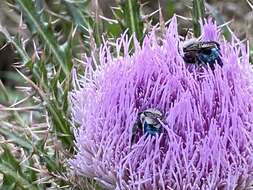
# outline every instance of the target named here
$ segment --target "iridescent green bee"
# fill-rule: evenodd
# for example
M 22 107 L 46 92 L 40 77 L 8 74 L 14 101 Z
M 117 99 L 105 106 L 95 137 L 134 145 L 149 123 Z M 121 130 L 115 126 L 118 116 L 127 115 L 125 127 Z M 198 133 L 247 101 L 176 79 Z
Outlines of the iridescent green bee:
M 132 134 L 132 138 L 131 142 L 134 143 L 136 139 L 136 136 L 139 134 L 145 135 L 143 134 L 154 136 L 157 134 L 159 135 L 164 132 L 161 122 L 163 119 L 163 114 L 158 110 L 154 108 L 149 108 L 138 114 L 138 117 L 133 127 Z

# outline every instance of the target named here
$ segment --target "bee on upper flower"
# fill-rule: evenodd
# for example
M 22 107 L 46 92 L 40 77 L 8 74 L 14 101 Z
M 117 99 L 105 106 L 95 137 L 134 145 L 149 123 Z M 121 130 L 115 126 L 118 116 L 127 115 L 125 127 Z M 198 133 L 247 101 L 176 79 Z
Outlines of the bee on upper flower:
M 216 62 L 217 63 L 221 66 L 223 66 L 223 64 L 221 60 L 220 46 L 218 42 L 214 41 L 212 41 L 202 42 L 194 38 L 184 42 L 183 47 L 183 58 L 186 63 L 202 65 L 209 65 L 212 70 L 214 70 L 215 66 Z

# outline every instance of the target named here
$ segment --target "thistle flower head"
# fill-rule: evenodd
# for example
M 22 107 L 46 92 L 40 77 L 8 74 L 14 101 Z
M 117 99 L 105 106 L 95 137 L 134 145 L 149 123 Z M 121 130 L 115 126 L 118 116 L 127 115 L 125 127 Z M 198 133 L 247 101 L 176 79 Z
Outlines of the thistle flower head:
M 146 36 L 141 47 L 135 39 L 135 51 L 132 56 L 128 54 L 130 42 L 125 36 L 117 40 L 116 51 L 116 56 L 111 54 L 110 47 L 106 45 L 100 50 L 99 65 L 92 59 L 86 59 L 85 76 L 77 81 L 79 87 L 71 93 L 72 109 L 74 119 L 80 126 L 75 133 L 77 153 L 70 163 L 80 176 L 87 176 L 95 179 L 108 189 L 171 189 L 175 190 L 210 189 L 244 189 L 252 185 L 253 179 L 253 103 L 252 99 L 253 95 L 253 73 L 249 61 L 249 56 L 244 45 L 235 38 L 230 42 L 220 41 L 218 27 L 209 19 L 202 29 L 202 41 L 215 41 L 219 43 L 223 66 L 215 65 L 215 69 L 206 68 L 199 70 L 197 65 L 189 68 L 182 57 L 181 51 L 182 45 L 177 32 L 177 22 L 173 17 L 162 43 L 158 42 L 154 31 Z M 148 135 L 143 132 L 142 126 L 135 128 L 140 113 L 149 109 L 155 109 L 162 113 L 163 118 L 158 120 L 164 132 L 153 135 Z M 134 135 L 135 140 L 131 141 Z

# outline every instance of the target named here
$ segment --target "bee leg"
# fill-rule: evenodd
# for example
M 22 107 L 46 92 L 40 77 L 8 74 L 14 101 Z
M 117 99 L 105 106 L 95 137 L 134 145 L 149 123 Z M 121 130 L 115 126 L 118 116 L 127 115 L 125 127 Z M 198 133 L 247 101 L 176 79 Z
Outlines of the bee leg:
M 196 56 L 196 63 L 199 65 L 204 65 L 205 63 L 202 59 L 200 55 L 198 53 Z
M 208 65 L 213 72 L 215 68 L 214 64 L 215 66 L 215 61 L 216 60 L 212 61 L 205 56 L 201 54 L 198 54 L 196 57 L 198 61 L 198 64 L 203 65 Z
M 132 129 L 131 140 L 131 145 L 137 142 L 136 141 L 137 134 L 140 128 L 141 123 L 140 122 L 136 122 L 133 127 Z
M 209 65 L 212 71 L 216 70 L 215 69 L 214 63 L 210 63 Z
M 220 55 L 217 59 L 217 62 L 222 68 L 223 64 L 223 63 L 220 57 Z

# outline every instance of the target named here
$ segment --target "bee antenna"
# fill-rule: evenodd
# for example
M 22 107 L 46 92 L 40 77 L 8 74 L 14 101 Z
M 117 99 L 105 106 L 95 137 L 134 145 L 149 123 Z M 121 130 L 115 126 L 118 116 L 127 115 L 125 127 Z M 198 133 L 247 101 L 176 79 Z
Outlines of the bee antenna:
M 185 41 L 187 36 L 190 29 L 189 26 L 186 31 L 186 33 L 184 37 L 184 41 Z
M 197 39 L 197 41 L 201 41 L 202 36 L 199 36 Z

